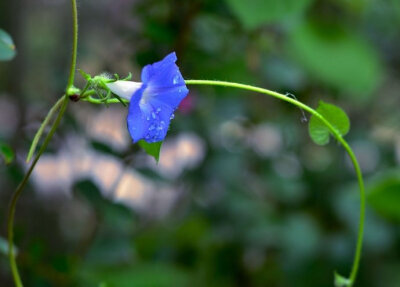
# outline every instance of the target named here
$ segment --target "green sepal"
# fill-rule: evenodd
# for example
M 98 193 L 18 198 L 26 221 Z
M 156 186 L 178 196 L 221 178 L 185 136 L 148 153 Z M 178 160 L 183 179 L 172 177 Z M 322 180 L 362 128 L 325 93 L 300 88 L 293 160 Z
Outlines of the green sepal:
M 132 79 L 132 73 L 129 72 L 129 74 L 124 78 L 120 80 L 124 81 L 128 81 Z
M 152 143 L 147 143 L 146 141 L 142 140 L 141 139 L 138 143 L 141 148 L 149 155 L 153 157 L 156 161 L 158 164 L 159 160 L 160 152 L 163 141 Z
M 87 73 L 80 69 L 78 69 L 79 73 L 83 76 L 82 77 L 88 81 L 92 79 L 90 78 L 92 78 L 90 74 Z

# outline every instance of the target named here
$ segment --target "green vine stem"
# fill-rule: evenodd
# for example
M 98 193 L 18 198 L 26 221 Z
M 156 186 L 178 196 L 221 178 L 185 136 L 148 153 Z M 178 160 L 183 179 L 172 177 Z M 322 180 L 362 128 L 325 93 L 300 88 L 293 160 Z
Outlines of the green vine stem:
M 13 230 L 16 207 L 18 200 L 28 181 L 32 172 L 41 156 L 46 149 L 51 139 L 59 125 L 68 105 L 69 99 L 69 93 L 73 86 L 75 76 L 77 52 L 78 32 L 78 21 L 76 0 L 71 0 L 72 7 L 73 29 L 73 44 L 70 68 L 68 80 L 65 95 L 62 96 L 52 108 L 35 136 L 34 141 L 37 137 L 37 141 L 38 141 L 44 129 L 57 109 L 61 105 L 60 110 L 49 132 L 45 138 L 43 144 L 39 150 L 30 167 L 26 173 L 23 179 L 13 194 L 10 204 L 7 223 L 8 235 L 9 261 L 12 273 L 12 276 L 16 287 L 23 287 L 22 281 L 18 269 L 15 256 L 13 240 L 14 238 Z M 37 146 L 32 143 L 31 148 Z
M 23 285 L 19 274 L 15 256 L 14 252 L 13 235 L 13 229 L 14 221 L 16 206 L 18 200 L 23 190 L 26 185 L 31 174 L 39 159 L 45 150 L 57 128 L 66 109 L 69 100 L 63 96 L 62 99 L 62 105 L 59 113 L 49 132 L 44 141 L 44 142 L 39 151 L 25 175 L 22 181 L 18 186 L 12 197 L 9 210 L 8 217 L 8 237 L 9 259 L 10 265 L 14 282 L 17 287 L 23 287 Z
M 352 268 L 349 279 L 350 283 L 349 287 L 353 286 L 358 273 L 359 265 L 361 257 L 364 231 L 365 213 L 365 191 L 362 173 L 356 157 L 352 149 L 337 130 L 333 127 L 331 123 L 315 110 L 308 106 L 294 99 L 274 91 L 248 85 L 223 81 L 201 80 L 186 80 L 186 85 L 198 85 L 219 86 L 235 88 L 256 92 L 268 95 L 290 103 L 308 112 L 321 120 L 331 132 L 334 137 L 341 143 L 350 158 L 356 173 L 360 192 L 360 213 L 358 233 L 355 253 Z
M 78 16 L 76 0 L 71 0 L 72 11 L 73 25 L 73 34 L 72 53 L 71 58 L 69 75 L 67 85 L 65 97 L 69 97 L 69 90 L 73 87 L 75 75 L 76 67 L 77 52 L 78 40 Z
M 51 120 L 56 112 L 60 107 L 63 101 L 64 97 L 63 95 L 53 106 L 48 113 L 46 117 L 40 126 L 31 144 L 26 161 L 26 163 L 30 161 L 36 149 L 38 143 L 45 129 L 49 124 Z
M 274 91 L 249 85 L 225 81 L 205 80 L 186 80 L 185 83 L 188 85 L 220 86 L 241 89 L 268 95 L 289 103 L 294 105 L 308 112 L 321 120 L 330 131 L 337 141 L 341 143 L 350 158 L 356 173 L 360 192 L 360 213 L 358 233 L 354 258 L 352 268 L 349 279 L 349 287 L 353 286 L 354 283 L 357 276 L 362 250 L 364 229 L 365 215 L 365 193 L 363 177 L 358 161 L 353 151 L 349 145 L 331 123 L 315 110 L 312 108 L 302 103 L 295 99 Z M 91 92 L 87 97 L 82 98 L 82 100 L 95 104 L 107 104 L 120 103 L 119 99 L 113 98 L 108 99 L 105 101 L 91 96 Z

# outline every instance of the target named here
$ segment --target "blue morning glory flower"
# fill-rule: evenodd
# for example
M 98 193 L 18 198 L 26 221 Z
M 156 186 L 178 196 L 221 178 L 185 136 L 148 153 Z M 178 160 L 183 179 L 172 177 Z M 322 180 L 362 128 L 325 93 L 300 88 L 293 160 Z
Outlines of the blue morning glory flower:
M 122 98 L 130 100 L 129 109 L 127 119 L 127 124 L 130 135 L 135 143 L 142 139 L 149 143 L 158 142 L 164 140 L 168 130 L 171 118 L 173 119 L 175 110 L 188 93 L 187 87 L 178 67 L 175 63 L 177 59 L 175 52 L 168 55 L 161 61 L 145 66 L 142 71 L 141 76 L 142 83 L 127 81 L 118 81 L 107 84 L 111 91 Z

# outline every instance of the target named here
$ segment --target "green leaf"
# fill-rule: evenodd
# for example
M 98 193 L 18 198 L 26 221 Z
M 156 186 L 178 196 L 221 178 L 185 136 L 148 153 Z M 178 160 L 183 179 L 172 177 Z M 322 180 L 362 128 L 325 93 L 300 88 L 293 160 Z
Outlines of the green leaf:
M 0 30 L 0 61 L 4 61 L 11 60 L 16 54 L 16 49 L 13 41 L 11 37 L 8 33 L 1 29 Z
M 334 105 L 330 104 L 320 101 L 319 105 L 316 111 L 322 115 L 325 119 L 329 121 L 339 134 L 343 136 L 349 132 L 350 126 L 350 122 L 348 117 L 344 111 L 340 108 Z M 329 143 L 329 137 L 330 131 L 326 125 L 316 116 L 312 115 L 309 122 L 309 132 L 310 136 L 315 143 L 319 145 L 324 145 Z
M 0 154 L 3 158 L 6 164 L 10 164 L 14 159 L 14 153 L 12 149 L 7 145 L 3 143 L 0 142 Z
M 348 287 L 352 285 L 352 284 L 351 280 L 342 276 L 336 272 L 334 274 L 334 280 L 335 287 Z
M 319 22 L 313 22 L 299 26 L 290 36 L 287 47 L 288 52 L 298 61 L 309 74 L 313 78 L 320 81 L 325 84 L 338 89 L 349 94 L 353 99 L 361 101 L 368 100 L 381 81 L 383 72 L 383 69 L 378 57 L 378 53 L 374 50 L 372 45 L 360 37 L 341 27 L 336 25 Z
M 227 0 L 227 3 L 245 27 L 249 29 L 252 29 L 264 24 L 279 22 L 291 17 L 301 14 L 309 7 L 313 0 L 245 0 Z
M 141 148 L 144 149 L 147 154 L 153 157 L 156 161 L 158 164 L 160 153 L 161 148 L 162 144 L 162 141 L 153 143 L 147 143 L 146 141 L 142 140 L 141 139 L 138 143 Z
M 389 219 L 400 221 L 400 170 L 392 172 L 388 172 L 382 176 L 369 183 L 367 187 L 367 201 L 370 206 L 379 214 Z

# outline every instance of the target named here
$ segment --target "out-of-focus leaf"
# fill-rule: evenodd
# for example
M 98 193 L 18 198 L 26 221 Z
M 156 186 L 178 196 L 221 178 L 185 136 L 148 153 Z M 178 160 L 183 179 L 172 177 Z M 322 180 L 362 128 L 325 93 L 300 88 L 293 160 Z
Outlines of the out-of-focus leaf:
M 368 0 L 340 0 L 336 1 L 338 5 L 340 5 L 342 8 L 354 13 L 359 13 L 363 11 L 370 3 Z
M 220 53 L 226 51 L 228 47 L 230 48 L 235 42 L 236 46 L 240 40 L 237 34 L 234 38 L 234 33 L 233 28 L 231 24 L 226 18 L 219 16 L 211 14 L 202 14 L 197 17 L 194 23 L 193 28 L 193 39 L 200 48 L 205 51 L 209 53 Z M 225 35 L 224 37 L 220 37 L 221 34 Z
M 336 272 L 334 274 L 334 281 L 335 287 L 346 287 L 351 286 L 351 281 L 348 279 L 342 276 Z
M 318 108 L 315 110 L 318 112 L 328 120 L 339 133 L 343 136 L 349 131 L 350 127 L 350 122 L 348 117 L 344 111 L 340 108 L 334 105 L 330 104 L 320 101 Z M 309 132 L 310 136 L 315 143 L 319 145 L 324 145 L 329 143 L 329 137 L 330 131 L 328 128 L 320 119 L 313 115 L 310 119 L 309 124 Z
M 0 143 L 0 154 L 6 164 L 10 164 L 14 159 L 14 153 L 12 149 L 7 145 L 1 142 Z
M 378 213 L 388 218 L 393 220 L 400 221 L 400 171 L 396 171 L 398 172 L 389 173 L 374 181 L 367 186 L 367 200 L 370 206 Z
M 110 268 L 104 269 L 98 268 L 92 269 L 90 268 L 82 270 L 83 272 L 82 276 L 86 282 L 98 282 L 100 281 L 110 287 L 129 287 L 133 286 L 142 287 L 171 287 L 169 286 L 179 287 L 188 286 L 190 277 L 187 273 L 171 265 L 157 264 L 143 264 L 139 265 L 130 266 L 123 268 Z M 84 286 L 90 286 L 89 284 Z
M 153 157 L 156 161 L 158 164 L 162 142 L 148 143 L 146 141 L 142 140 L 141 139 L 138 143 L 141 148 L 144 149 L 147 154 Z
M 302 13 L 309 7 L 313 0 L 249 0 L 245 1 L 241 0 L 227 0 L 228 4 L 246 28 L 250 29 L 255 28 L 263 24 L 277 22 L 285 20 L 289 17 Z
M 376 52 L 371 45 L 359 37 L 335 25 L 325 25 L 322 23 L 309 23 L 299 27 L 291 36 L 288 42 L 287 49 L 304 67 L 312 77 L 340 90 L 350 93 L 356 99 L 363 100 L 367 99 L 378 86 L 382 77 L 382 68 Z
M 6 256 L 8 256 L 9 250 L 8 245 L 8 241 L 4 238 L 0 236 L 0 253 L 1 253 Z M 17 255 L 18 251 L 18 250 L 15 246 L 14 244 L 14 254 Z
M 76 183 L 73 188 L 74 195 L 81 198 L 85 199 L 94 209 L 98 214 L 102 216 L 103 223 L 109 226 L 114 230 L 122 231 L 121 230 L 127 231 L 132 224 L 133 220 L 134 220 L 132 212 L 130 209 L 122 204 L 117 203 L 106 197 L 100 191 L 91 181 L 83 180 Z
M 13 41 L 10 35 L 6 32 L 4 30 L 0 29 L 0 61 L 4 61 L 11 60 L 16 54 L 16 49 Z

